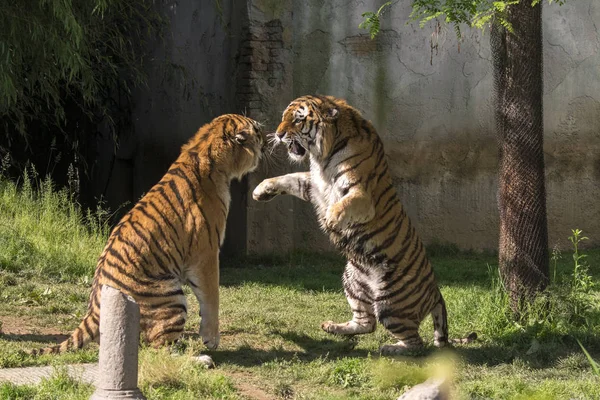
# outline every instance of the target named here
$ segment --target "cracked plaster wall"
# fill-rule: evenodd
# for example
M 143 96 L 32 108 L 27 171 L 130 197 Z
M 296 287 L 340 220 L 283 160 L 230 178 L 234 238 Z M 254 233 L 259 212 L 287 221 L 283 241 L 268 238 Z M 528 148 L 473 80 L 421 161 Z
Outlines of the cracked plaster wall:
M 489 32 L 467 31 L 459 49 L 453 30 L 445 26 L 438 35 L 432 22 L 421 29 L 415 24 L 405 24 L 411 7 L 403 2 L 396 4 L 382 19 L 382 33 L 372 42 L 359 27 L 362 12 L 377 9 L 380 1 L 254 0 L 250 2 L 250 23 L 263 24 L 279 19 L 283 28 L 281 52 L 276 56 L 284 69 L 277 84 L 260 88 L 262 117 L 269 127 L 275 128 L 286 105 L 295 97 L 312 93 L 329 94 L 345 98 L 373 122 L 383 139 L 398 193 L 424 240 L 454 243 L 462 248 L 497 249 L 498 219 L 496 197 L 498 153 L 493 128 L 492 78 Z M 599 36 L 600 6 L 596 0 L 579 0 L 562 5 L 544 5 L 545 150 L 546 154 L 550 245 L 564 247 L 571 228 L 582 228 L 596 245 L 600 243 L 600 207 L 596 204 L 600 194 L 600 73 Z M 328 240 L 320 234 L 310 205 L 288 198 L 280 198 L 268 203 L 248 202 L 248 250 L 259 252 L 282 251 L 300 248 L 329 249 Z M 308 168 L 304 166 L 288 167 L 284 159 L 278 166 L 263 170 L 251 178 L 249 190 L 263 177 Z

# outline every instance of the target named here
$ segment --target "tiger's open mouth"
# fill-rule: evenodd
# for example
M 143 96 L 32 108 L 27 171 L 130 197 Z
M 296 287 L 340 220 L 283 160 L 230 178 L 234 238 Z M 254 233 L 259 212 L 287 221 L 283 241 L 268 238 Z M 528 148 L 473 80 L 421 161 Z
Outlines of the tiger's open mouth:
M 288 152 L 289 152 L 297 156 L 302 157 L 306 154 L 306 149 L 295 140 L 293 140 L 289 142 L 288 147 Z

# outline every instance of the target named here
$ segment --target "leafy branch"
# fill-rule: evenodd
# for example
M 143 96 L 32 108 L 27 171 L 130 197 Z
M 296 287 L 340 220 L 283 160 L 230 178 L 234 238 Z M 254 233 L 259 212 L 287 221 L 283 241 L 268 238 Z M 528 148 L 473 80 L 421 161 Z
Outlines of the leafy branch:
M 409 17 L 410 22 L 418 21 L 421 28 L 428 22 L 434 19 L 440 19 L 449 24 L 453 25 L 458 38 L 462 37 L 460 26 L 462 24 L 480 29 L 493 22 L 497 22 L 508 30 L 512 32 L 512 27 L 506 18 L 509 7 L 522 1 L 531 1 L 532 6 L 538 5 L 542 0 L 504 0 L 500 1 L 492 0 L 413 0 L 411 13 Z M 385 2 L 377 12 L 366 12 L 361 15 L 366 19 L 358 26 L 362 29 L 368 29 L 372 39 L 380 32 L 380 16 L 393 2 Z M 565 0 L 546 0 L 550 3 L 564 4 Z
M 59 0 L 0 0 L 0 123 L 6 132 L 28 133 L 28 126 L 33 123 L 53 129 L 62 129 L 68 118 L 66 104 L 72 101 L 86 115 L 98 114 L 111 119 L 105 103 L 111 100 L 115 87 L 120 86 L 127 96 L 132 87 L 144 82 L 145 77 L 141 69 L 143 48 L 148 39 L 158 35 L 163 25 L 163 18 L 156 10 L 152 0 L 97 0 L 78 2 Z
M 388 7 L 392 6 L 392 1 L 388 1 L 381 6 L 376 12 L 363 12 L 362 17 L 366 19 L 359 24 L 359 28 L 368 30 L 370 34 L 371 39 L 374 39 L 380 30 L 380 18 L 384 13 Z

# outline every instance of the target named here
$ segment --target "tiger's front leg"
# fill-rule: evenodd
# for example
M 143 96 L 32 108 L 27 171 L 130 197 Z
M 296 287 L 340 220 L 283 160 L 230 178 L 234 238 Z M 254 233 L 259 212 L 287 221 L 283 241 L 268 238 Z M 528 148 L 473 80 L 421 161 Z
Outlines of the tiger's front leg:
M 325 224 L 328 229 L 344 229 L 354 223 L 366 223 L 372 220 L 375 216 L 375 208 L 370 195 L 359 184 L 349 190 L 340 200 L 329 207 L 325 216 Z
M 310 201 L 310 192 L 311 184 L 309 172 L 302 172 L 298 173 L 292 173 L 276 177 L 263 180 L 253 191 L 253 198 L 258 201 L 268 201 L 279 195 L 288 194 L 299 198 L 306 201 Z
M 188 273 L 188 282 L 200 305 L 201 320 L 199 332 L 205 346 L 209 349 L 216 349 L 220 343 L 219 324 L 219 263 L 218 254 L 207 256 L 194 268 Z

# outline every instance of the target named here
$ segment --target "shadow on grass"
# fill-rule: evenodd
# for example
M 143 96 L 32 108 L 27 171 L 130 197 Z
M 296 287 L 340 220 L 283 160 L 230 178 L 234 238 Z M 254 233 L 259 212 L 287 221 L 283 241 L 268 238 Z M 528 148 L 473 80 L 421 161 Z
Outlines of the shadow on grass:
M 40 335 L 42 334 L 17 334 L 5 333 L 0 335 L 0 339 L 10 341 L 20 342 L 21 341 L 27 341 L 44 343 L 57 344 L 65 340 L 69 337 L 68 335 L 56 334 Z
M 242 258 L 222 258 L 221 263 L 221 284 L 226 287 L 238 286 L 248 282 L 295 288 L 301 290 L 328 291 L 342 291 L 341 277 L 346 263 L 344 257 L 337 253 L 322 253 L 300 252 L 296 251 L 285 255 L 267 255 L 259 256 L 253 255 Z M 493 265 L 495 259 L 488 254 L 469 253 L 445 254 L 430 257 L 440 285 L 454 285 L 458 286 L 475 285 L 489 287 L 491 282 L 488 265 Z
M 247 257 L 229 258 L 223 257 L 222 262 L 221 284 L 226 287 L 234 287 L 249 283 L 255 283 L 286 287 L 308 291 L 342 291 L 341 278 L 346 261 L 339 253 L 320 253 L 301 251 L 297 251 L 284 255 L 252 255 Z M 491 289 L 492 279 L 498 267 L 497 256 L 491 253 L 484 253 L 440 250 L 434 247 L 432 251 L 428 251 L 439 285 L 457 287 L 476 286 Z M 572 261 L 565 255 L 556 264 L 556 273 L 558 281 L 569 280 L 573 271 Z M 600 279 L 600 250 L 589 250 L 587 260 L 590 266 L 589 272 L 596 279 Z
M 234 287 L 249 283 L 256 283 L 277 286 L 289 287 L 297 290 L 314 291 L 342 291 L 341 278 L 345 263 L 344 259 L 336 254 L 326 253 L 321 254 L 316 253 L 295 252 L 285 256 L 251 256 L 243 258 L 226 258 L 222 260 L 221 277 L 221 286 L 228 287 Z
M 391 357 L 420 363 L 427 357 L 443 352 L 449 352 L 456 355 L 468 365 L 492 367 L 517 363 L 533 369 L 542 369 L 555 368 L 573 355 L 582 362 L 581 368 L 588 368 L 577 340 L 581 341 L 594 359 L 600 359 L 600 335 L 590 332 L 580 332 L 571 335 L 547 334 L 538 339 L 530 332 L 521 332 L 494 338 L 494 342 L 477 341 L 471 344 L 457 345 L 439 350 L 430 344 L 418 351 Z M 273 330 L 272 334 L 277 335 L 287 341 L 296 344 L 302 351 L 272 350 L 262 350 L 247 346 L 232 350 L 210 352 L 215 361 L 247 367 L 255 366 L 275 360 L 290 360 L 295 359 L 305 362 L 323 358 L 333 359 L 351 357 L 363 358 L 367 357 L 378 358 L 380 355 L 377 349 L 356 349 L 357 342 L 356 337 L 318 338 L 295 332 Z M 393 343 L 393 338 L 389 337 L 389 343 Z
M 533 369 L 545 369 L 557 366 L 560 361 L 571 355 L 583 355 L 577 340 L 581 341 L 594 358 L 600 357 L 600 336 L 592 333 L 572 335 L 549 334 L 537 340 L 528 332 L 520 332 L 498 338 L 498 343 L 457 345 L 451 349 L 469 364 L 492 367 L 503 364 L 522 363 Z
M 308 363 L 315 360 L 325 358 L 334 359 L 338 358 L 353 357 L 365 358 L 369 355 L 368 351 L 355 349 L 344 352 L 336 353 L 324 351 L 318 352 L 303 352 L 284 350 L 266 350 L 258 349 L 247 346 L 244 346 L 234 350 L 206 351 L 206 354 L 210 355 L 217 364 L 226 364 L 235 365 L 241 367 L 250 367 L 259 366 L 272 361 L 289 361 L 296 360 Z
M 298 360 L 304 362 L 309 362 L 326 357 L 332 359 L 350 357 L 367 357 L 370 352 L 364 349 L 355 349 L 356 344 L 356 340 L 350 338 L 338 340 L 325 338 L 326 339 L 316 339 L 304 334 L 299 334 L 291 332 L 282 332 L 277 330 L 270 332 L 283 338 L 287 341 L 292 342 L 303 349 L 298 351 L 279 349 L 271 349 L 267 350 L 253 347 L 248 345 L 243 345 L 233 350 L 228 349 L 208 350 L 202 350 L 202 353 L 210 355 L 217 364 L 223 363 L 245 367 L 259 366 L 265 363 L 277 360 L 282 361 Z M 197 341 L 201 341 L 200 336 L 196 333 L 186 333 L 183 338 Z

